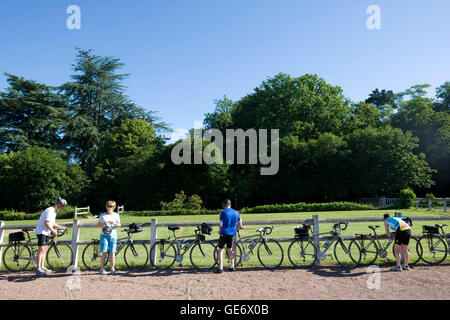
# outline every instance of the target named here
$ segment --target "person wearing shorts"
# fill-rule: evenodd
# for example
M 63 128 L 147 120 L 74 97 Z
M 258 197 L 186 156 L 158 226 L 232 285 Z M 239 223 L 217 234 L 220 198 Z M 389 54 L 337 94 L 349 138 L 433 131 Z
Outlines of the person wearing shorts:
M 41 277 L 48 275 L 47 274 L 53 271 L 45 268 L 44 263 L 48 247 L 49 240 L 51 234 L 56 237 L 58 232 L 55 229 L 67 230 L 67 227 L 56 224 L 55 221 L 57 212 L 67 206 L 67 200 L 60 198 L 58 198 L 54 205 L 44 210 L 41 214 L 37 224 L 35 228 L 35 233 L 38 239 L 37 269 L 36 276 Z
M 116 228 L 121 227 L 120 218 L 118 213 L 114 212 L 116 205 L 115 201 L 108 201 L 106 204 L 106 208 L 107 212 L 100 215 L 99 218 L 98 227 L 102 228 L 100 235 L 100 252 L 102 253 L 101 258 L 100 274 L 104 275 L 108 274 L 107 273 L 104 268 L 107 254 L 109 253 L 109 261 L 111 265 L 111 275 L 116 275 L 115 266 L 115 254 L 117 242 L 117 233 Z
M 223 273 L 223 250 L 226 244 L 227 248 L 227 253 L 230 260 L 230 270 L 235 272 L 235 265 L 234 267 L 235 258 L 232 252 L 233 241 L 235 236 L 237 232 L 237 228 L 242 229 L 242 221 L 238 212 L 231 208 L 231 202 L 228 198 L 222 202 L 222 207 L 224 210 L 220 212 L 219 217 L 219 234 L 220 236 L 218 246 L 218 266 L 217 273 Z
M 394 250 L 396 261 L 396 266 L 390 270 L 394 271 L 410 270 L 408 263 L 408 247 L 411 235 L 411 228 L 405 221 L 400 218 L 396 217 L 392 217 L 388 214 L 384 214 L 384 223 L 387 237 L 391 237 L 392 236 L 389 229 L 395 230 Z M 404 259 L 404 264 L 401 266 L 400 251 Z

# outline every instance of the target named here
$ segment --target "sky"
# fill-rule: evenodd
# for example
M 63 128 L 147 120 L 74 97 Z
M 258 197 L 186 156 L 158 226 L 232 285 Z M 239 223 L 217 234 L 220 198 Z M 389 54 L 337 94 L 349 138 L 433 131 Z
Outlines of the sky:
M 265 80 L 281 72 L 297 77 L 309 73 L 318 75 L 331 84 L 342 88 L 346 97 L 354 101 L 365 100 L 374 88 L 402 91 L 414 85 L 426 83 L 431 85 L 429 95 L 433 97 L 436 87 L 450 80 L 450 0 L 421 1 L 413 0 L 322 0 L 318 1 L 308 0 L 165 0 L 51 0 L 39 1 L 0 1 L 0 70 L 50 85 L 59 85 L 70 80 L 76 49 L 93 49 L 96 55 L 118 57 L 125 65 L 120 71 L 131 75 L 123 82 L 127 87 L 126 93 L 137 105 L 154 112 L 178 134 L 194 126 L 194 121 L 203 121 L 205 113 L 214 111 L 214 100 L 225 96 L 236 101 L 249 94 Z M 72 14 L 65 11 L 73 4 L 80 8 L 80 29 L 69 29 L 66 23 Z M 366 22 L 374 14 L 366 11 L 371 4 L 380 8 L 380 29 L 369 29 Z M 6 77 L 0 74 L 0 92 L 7 88 Z

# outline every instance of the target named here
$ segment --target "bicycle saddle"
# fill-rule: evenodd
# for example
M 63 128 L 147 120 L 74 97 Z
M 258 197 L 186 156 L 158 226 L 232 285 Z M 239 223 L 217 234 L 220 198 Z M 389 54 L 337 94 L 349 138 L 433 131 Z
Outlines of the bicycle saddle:
M 27 228 L 23 228 L 22 231 L 25 232 L 33 231 L 35 229 L 30 227 L 29 227 Z
M 180 229 L 179 227 L 175 226 L 170 226 L 167 228 L 171 231 L 174 231 Z
M 445 224 L 435 224 L 435 226 L 439 228 L 441 227 L 448 226 Z
M 379 228 L 381 226 L 367 226 L 375 232 L 376 228 Z

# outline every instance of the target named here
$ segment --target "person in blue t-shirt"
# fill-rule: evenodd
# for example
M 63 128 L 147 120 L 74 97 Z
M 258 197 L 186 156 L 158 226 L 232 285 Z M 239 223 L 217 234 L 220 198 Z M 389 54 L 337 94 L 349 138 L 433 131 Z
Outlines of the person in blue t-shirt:
M 222 202 L 223 211 L 220 212 L 219 217 L 219 235 L 220 235 L 218 247 L 218 267 L 217 272 L 219 273 L 223 272 L 223 249 L 226 244 L 227 248 L 227 253 L 230 260 L 230 270 L 235 272 L 235 265 L 234 267 L 235 258 L 233 252 L 232 253 L 233 240 L 237 232 L 237 228 L 242 229 L 242 221 L 240 218 L 239 212 L 231 208 L 231 202 L 228 198 Z
M 389 230 L 389 228 L 395 231 L 395 235 L 394 250 L 396 261 L 396 266 L 392 268 L 392 271 L 410 270 L 408 263 L 408 247 L 411 235 L 411 228 L 405 221 L 400 218 L 396 217 L 391 217 L 387 212 L 384 216 L 384 223 L 387 237 L 391 237 L 392 236 Z M 404 263 L 405 264 L 401 265 L 400 250 L 404 259 Z

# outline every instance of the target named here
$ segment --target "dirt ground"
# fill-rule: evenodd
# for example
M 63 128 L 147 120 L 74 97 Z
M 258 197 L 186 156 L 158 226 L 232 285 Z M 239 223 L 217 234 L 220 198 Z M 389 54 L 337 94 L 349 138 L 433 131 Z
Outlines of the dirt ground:
M 79 274 L 56 273 L 44 278 L 36 278 L 34 273 L 28 272 L 14 274 L 6 272 L 0 273 L 0 300 L 33 300 L 37 299 L 52 300 L 97 300 L 123 299 L 168 300 L 309 300 L 329 299 L 333 300 L 388 299 L 397 300 L 399 296 L 405 299 L 435 300 L 450 299 L 450 263 L 434 266 L 417 266 L 410 271 L 390 272 L 390 266 L 381 266 L 375 274 L 366 268 L 360 267 L 348 272 L 338 267 L 320 266 L 305 270 L 283 267 L 275 271 L 270 271 L 259 268 L 239 268 L 235 273 L 225 270 L 223 274 L 201 273 L 184 269 L 175 269 L 169 272 L 157 272 L 153 271 L 134 273 L 123 271 L 114 276 L 109 275 L 103 276 L 96 273 L 84 271 Z

